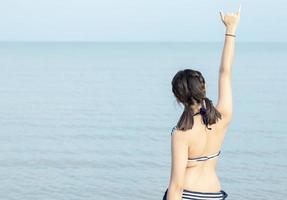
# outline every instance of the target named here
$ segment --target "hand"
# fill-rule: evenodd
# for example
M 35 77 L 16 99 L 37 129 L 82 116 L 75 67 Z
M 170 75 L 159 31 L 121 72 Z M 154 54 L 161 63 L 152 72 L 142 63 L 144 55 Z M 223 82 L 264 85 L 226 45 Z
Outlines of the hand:
M 224 24 L 228 30 L 229 29 L 235 31 L 236 28 L 239 22 L 240 18 L 241 9 L 241 5 L 240 3 L 239 9 L 237 13 L 228 13 L 225 15 L 221 10 L 220 13 L 221 19 Z

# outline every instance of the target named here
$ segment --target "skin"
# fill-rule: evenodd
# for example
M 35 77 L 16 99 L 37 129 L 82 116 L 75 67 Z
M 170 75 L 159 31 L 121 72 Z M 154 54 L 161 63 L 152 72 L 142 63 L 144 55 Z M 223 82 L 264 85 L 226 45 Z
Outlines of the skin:
M 167 196 L 167 200 L 182 200 L 182 190 L 184 189 L 201 192 L 219 192 L 221 189 L 220 181 L 216 173 L 217 162 L 218 158 L 200 162 L 188 162 L 187 159 L 196 157 L 216 154 L 221 148 L 227 130 L 232 118 L 232 114 L 233 110 L 232 106 L 232 86 L 231 82 L 232 76 L 232 66 L 234 54 L 234 48 L 235 38 L 231 36 L 225 36 L 224 44 L 219 71 L 218 88 L 218 99 L 216 107 L 223 117 L 215 124 L 211 125 L 212 130 L 207 130 L 203 123 L 200 115 L 194 116 L 194 125 L 192 129 L 185 131 L 175 130 L 171 136 L 172 163 L 170 179 Z M 239 9 L 236 13 L 224 13 L 220 11 L 220 17 L 226 29 L 225 33 L 235 35 L 237 26 L 240 20 L 241 6 L 240 4 Z M 195 112 L 200 109 L 200 105 L 194 105 L 193 108 Z

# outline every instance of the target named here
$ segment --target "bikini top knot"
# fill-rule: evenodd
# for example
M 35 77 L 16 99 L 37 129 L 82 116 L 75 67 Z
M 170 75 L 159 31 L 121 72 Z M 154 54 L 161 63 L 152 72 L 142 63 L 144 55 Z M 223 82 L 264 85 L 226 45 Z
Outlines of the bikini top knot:
M 205 115 L 206 113 L 206 108 L 202 107 L 200 109 L 200 113 L 201 115 Z

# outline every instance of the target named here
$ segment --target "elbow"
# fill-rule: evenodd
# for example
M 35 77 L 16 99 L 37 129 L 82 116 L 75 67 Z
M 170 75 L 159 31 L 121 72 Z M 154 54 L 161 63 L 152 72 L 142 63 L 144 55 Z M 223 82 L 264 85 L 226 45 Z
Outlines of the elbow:
M 183 183 L 177 182 L 175 183 L 171 183 L 169 186 L 169 190 L 177 192 L 181 192 L 179 191 L 183 190 Z

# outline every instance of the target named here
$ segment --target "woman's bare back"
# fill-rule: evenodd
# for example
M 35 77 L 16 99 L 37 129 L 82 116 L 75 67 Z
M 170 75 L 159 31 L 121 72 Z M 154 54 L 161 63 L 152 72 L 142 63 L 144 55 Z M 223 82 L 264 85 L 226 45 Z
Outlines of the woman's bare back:
M 221 148 L 227 128 L 226 123 L 224 117 L 216 123 L 210 126 L 211 130 L 206 129 L 201 117 L 202 116 L 198 115 L 194 117 L 194 125 L 192 129 L 182 132 L 185 136 L 189 146 L 188 158 L 198 158 L 198 157 L 215 155 L 219 154 L 218 156 L 213 156 L 214 158 L 202 161 L 188 161 L 186 168 L 184 184 L 183 188 L 194 191 L 205 192 L 217 192 L 221 190 L 221 186 L 220 181 L 216 173 L 216 167 L 218 159 L 220 159 L 220 155 Z

